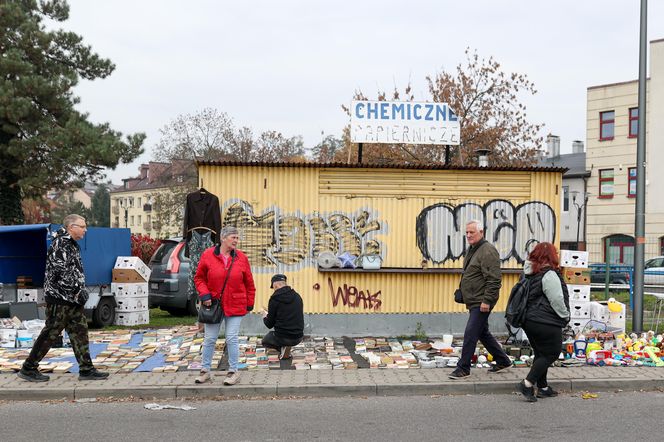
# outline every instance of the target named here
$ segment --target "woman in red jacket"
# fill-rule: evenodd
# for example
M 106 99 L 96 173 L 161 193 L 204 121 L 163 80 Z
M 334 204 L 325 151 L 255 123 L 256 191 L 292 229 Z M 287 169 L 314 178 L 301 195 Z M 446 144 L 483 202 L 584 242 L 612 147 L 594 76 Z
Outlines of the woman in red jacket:
M 207 306 L 211 304 L 212 299 L 221 299 L 223 314 L 222 322 L 225 322 L 225 334 L 229 360 L 229 370 L 224 381 L 224 385 L 234 385 L 239 381 L 238 364 L 239 353 L 238 336 L 242 317 L 254 309 L 255 287 L 249 261 L 244 253 L 236 249 L 240 232 L 234 227 L 223 227 L 220 233 L 220 244 L 205 250 L 201 256 L 194 280 L 202 304 Z M 205 324 L 205 334 L 202 353 L 202 367 L 200 375 L 196 379 L 196 383 L 203 383 L 210 380 L 211 363 L 216 341 L 221 328 L 221 322 L 217 324 Z

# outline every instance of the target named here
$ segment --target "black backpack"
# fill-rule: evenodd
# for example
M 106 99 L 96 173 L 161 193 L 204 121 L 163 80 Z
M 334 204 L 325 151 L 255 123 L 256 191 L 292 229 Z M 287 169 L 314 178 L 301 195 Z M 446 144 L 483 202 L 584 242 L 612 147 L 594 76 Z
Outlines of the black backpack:
M 512 288 L 505 312 L 505 318 L 509 325 L 516 328 L 521 328 L 525 320 L 530 288 L 530 279 L 524 277 L 518 281 L 516 285 Z

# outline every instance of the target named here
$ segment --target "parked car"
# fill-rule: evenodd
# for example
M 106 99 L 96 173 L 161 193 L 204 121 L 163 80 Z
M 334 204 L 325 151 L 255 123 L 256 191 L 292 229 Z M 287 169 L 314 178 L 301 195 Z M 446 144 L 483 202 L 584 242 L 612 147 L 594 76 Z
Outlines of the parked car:
M 622 266 L 609 266 L 609 284 L 621 284 L 628 285 L 630 280 L 630 272 L 628 267 Z M 606 268 L 605 264 L 590 264 L 591 276 L 591 284 L 605 284 Z
M 179 237 L 163 241 L 150 259 L 149 266 L 152 270 L 149 282 L 149 302 L 150 308 L 158 307 L 172 314 L 183 314 L 196 315 L 198 308 L 198 297 L 196 293 L 188 297 L 188 281 L 190 270 L 190 259 L 184 255 L 184 242 Z
M 649 285 L 664 285 L 664 256 L 659 256 L 654 258 L 647 260 L 644 265 L 644 284 Z

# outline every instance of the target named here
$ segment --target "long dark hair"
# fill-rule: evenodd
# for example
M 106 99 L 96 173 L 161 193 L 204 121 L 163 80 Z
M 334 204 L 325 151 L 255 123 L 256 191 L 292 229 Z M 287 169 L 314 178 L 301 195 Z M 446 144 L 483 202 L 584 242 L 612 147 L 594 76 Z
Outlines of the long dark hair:
M 558 252 L 556 248 L 552 243 L 546 242 L 541 242 L 535 246 L 535 247 L 529 254 L 528 258 L 532 265 L 532 269 L 533 273 L 539 273 L 544 268 L 550 268 L 556 271 L 560 271 Z

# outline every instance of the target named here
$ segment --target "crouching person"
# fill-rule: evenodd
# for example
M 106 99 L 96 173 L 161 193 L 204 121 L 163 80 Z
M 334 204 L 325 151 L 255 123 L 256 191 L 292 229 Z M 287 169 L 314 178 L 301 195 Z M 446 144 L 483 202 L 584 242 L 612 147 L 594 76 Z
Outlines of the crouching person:
M 290 351 L 292 346 L 299 344 L 302 340 L 304 327 L 303 304 L 301 296 L 287 284 L 287 279 L 285 275 L 281 274 L 275 274 L 271 280 L 271 288 L 275 290 L 270 298 L 267 311 L 262 310 L 263 319 L 264 323 L 267 328 L 274 328 L 274 330 L 267 333 L 263 338 L 262 343 L 265 347 L 277 349 L 279 352 L 279 359 L 291 359 Z

